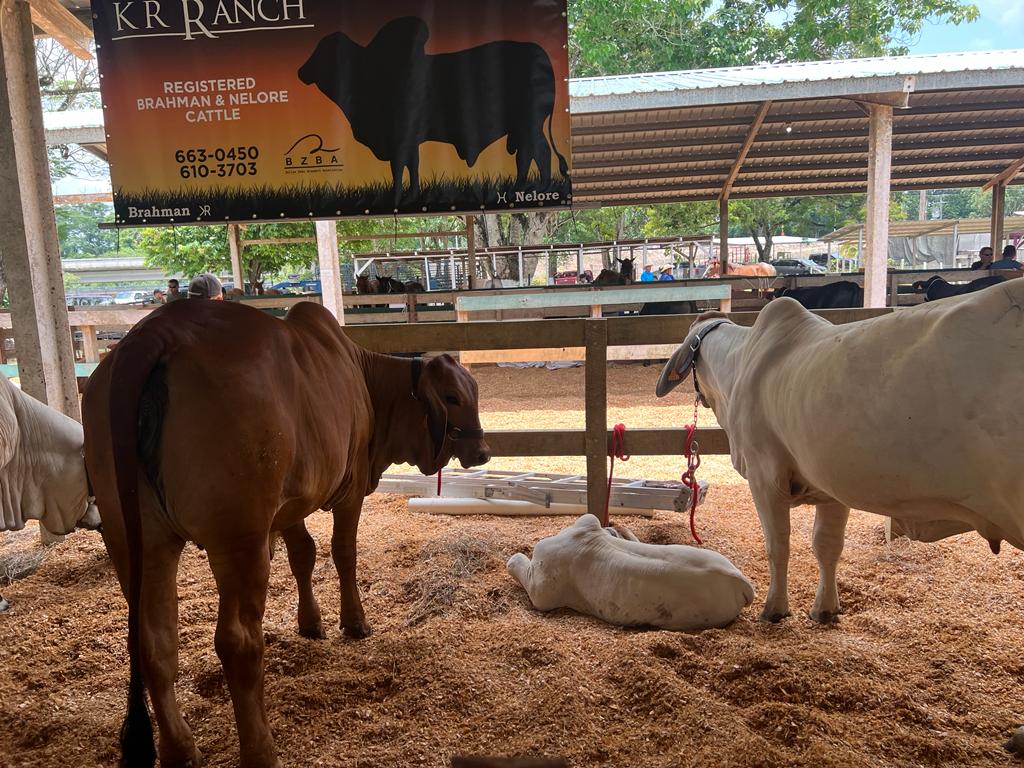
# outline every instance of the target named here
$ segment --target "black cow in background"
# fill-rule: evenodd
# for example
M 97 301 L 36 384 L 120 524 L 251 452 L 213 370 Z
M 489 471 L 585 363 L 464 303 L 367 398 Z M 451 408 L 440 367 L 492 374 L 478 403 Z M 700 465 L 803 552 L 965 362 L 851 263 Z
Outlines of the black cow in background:
M 598 276 L 593 280 L 593 285 L 598 286 L 629 285 L 635 281 L 635 258 L 622 259 L 616 258 L 615 261 L 619 264 L 619 269 L 615 271 L 606 268 L 602 269 Z
M 453 53 L 429 55 L 424 52 L 429 30 L 424 21 L 416 17 L 404 17 L 386 23 L 365 48 L 340 31 L 324 37 L 297 74 L 304 84 L 314 84 L 346 114 L 356 140 L 368 147 L 379 160 L 391 162 L 395 208 L 402 200 L 404 171 L 409 170 L 411 197 L 419 197 L 419 145 L 433 140 L 453 145 L 459 156 L 472 168 L 485 148 L 505 135 L 507 153 L 516 155 L 517 189 L 525 186 L 531 165 L 536 162 L 542 185 L 551 183 L 551 149 L 557 155 L 561 176 L 568 176 L 568 163 L 555 147 L 550 125 L 555 101 L 554 73 L 546 51 L 535 43 L 496 41 Z M 548 121 L 548 136 L 543 132 Z
M 853 281 L 838 281 L 821 286 L 790 288 L 781 287 L 774 290 L 774 298 L 785 296 L 792 298 L 809 310 L 821 309 L 855 308 L 863 306 L 864 296 L 862 287 Z
M 924 293 L 926 302 L 965 294 L 981 290 L 993 285 L 1003 282 L 1007 279 L 999 275 L 992 275 L 976 279 L 962 285 L 951 284 L 942 278 L 936 275 L 925 281 L 918 281 L 913 284 L 914 293 Z

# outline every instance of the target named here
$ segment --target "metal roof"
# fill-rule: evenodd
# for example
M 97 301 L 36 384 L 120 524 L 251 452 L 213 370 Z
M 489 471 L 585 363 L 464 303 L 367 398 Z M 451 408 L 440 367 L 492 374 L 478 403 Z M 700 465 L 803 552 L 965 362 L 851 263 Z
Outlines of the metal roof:
M 894 109 L 892 173 L 892 190 L 977 187 L 1024 156 L 1024 50 L 1012 50 L 773 65 L 579 79 L 570 81 L 574 204 L 579 207 L 644 204 L 718 198 L 762 104 L 771 102 L 762 125 L 732 186 L 730 198 L 793 196 L 865 192 L 867 179 L 868 121 L 864 101 L 906 102 L 906 108 Z M 58 126 L 46 115 L 49 143 L 80 143 L 101 154 L 105 148 L 102 117 L 97 110 L 90 125 Z
M 973 218 L 971 219 L 943 220 L 924 220 L 890 221 L 889 226 L 889 238 L 898 237 L 944 236 L 975 234 L 990 234 L 991 220 L 987 218 Z M 818 239 L 827 242 L 857 242 L 864 228 L 865 224 L 854 224 L 839 229 Z M 1024 231 L 1024 216 L 1007 216 L 1004 221 L 1004 232 Z

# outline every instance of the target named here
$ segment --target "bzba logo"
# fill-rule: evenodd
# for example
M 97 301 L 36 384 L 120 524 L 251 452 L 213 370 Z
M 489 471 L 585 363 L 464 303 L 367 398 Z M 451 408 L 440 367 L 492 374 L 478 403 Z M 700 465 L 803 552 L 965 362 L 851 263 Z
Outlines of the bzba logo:
M 285 171 L 315 170 L 338 170 L 343 168 L 339 148 L 328 148 L 324 146 L 324 140 L 319 134 L 311 133 L 297 139 L 285 154 L 284 159 Z

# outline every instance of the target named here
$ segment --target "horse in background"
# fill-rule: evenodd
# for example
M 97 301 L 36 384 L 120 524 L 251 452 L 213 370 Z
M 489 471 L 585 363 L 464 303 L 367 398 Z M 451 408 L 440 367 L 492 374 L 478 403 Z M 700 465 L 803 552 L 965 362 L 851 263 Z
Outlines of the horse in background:
M 727 276 L 764 277 L 773 277 L 777 276 L 776 269 L 770 263 L 758 261 L 750 264 L 735 264 L 729 261 L 728 265 Z M 720 260 L 716 259 L 710 262 L 704 276 L 706 278 L 717 278 L 721 277 L 721 267 Z

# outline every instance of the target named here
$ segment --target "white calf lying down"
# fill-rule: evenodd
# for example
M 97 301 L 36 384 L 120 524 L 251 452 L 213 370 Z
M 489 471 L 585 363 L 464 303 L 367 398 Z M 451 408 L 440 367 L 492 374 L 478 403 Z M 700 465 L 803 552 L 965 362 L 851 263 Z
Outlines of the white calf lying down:
M 586 514 L 556 535 L 541 540 L 534 549 L 532 561 L 522 553 L 514 554 L 507 563 L 507 570 L 526 590 L 534 606 L 542 612 L 565 607 L 623 626 L 647 625 L 672 630 L 694 631 L 729 625 L 754 599 L 754 589 L 744 575 L 724 556 L 714 551 L 681 545 L 657 545 L 641 543 L 611 529 L 604 529 L 594 515 Z

